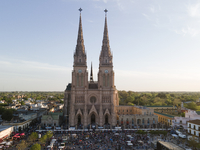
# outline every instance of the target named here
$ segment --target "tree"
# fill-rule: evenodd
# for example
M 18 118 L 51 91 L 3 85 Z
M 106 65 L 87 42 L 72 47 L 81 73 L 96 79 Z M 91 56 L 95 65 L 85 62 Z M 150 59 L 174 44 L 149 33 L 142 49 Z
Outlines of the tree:
M 22 140 L 21 143 L 20 143 L 16 146 L 17 150 L 25 150 L 27 148 L 27 144 L 25 140 Z
M 128 102 L 128 105 L 133 106 L 134 106 L 134 104 L 130 102 Z
M 30 141 L 34 141 L 38 138 L 38 134 L 36 132 L 32 132 L 30 136 L 29 137 Z
M 184 117 L 185 117 L 185 112 L 181 113 L 181 116 Z
M 47 139 L 47 135 L 43 135 L 40 140 L 41 145 L 42 144 L 46 143 Z
M 48 141 L 53 135 L 54 134 L 50 131 L 49 130 L 46 134 Z
M 6 100 L 7 104 L 12 104 L 12 102 L 11 98 L 9 98 Z
M 41 150 L 41 145 L 37 143 L 33 145 L 30 149 L 31 150 Z
M 143 100 L 144 105 L 147 105 L 148 101 L 148 98 L 144 95 L 145 96 L 141 97 L 142 102 Z
M 185 105 L 184 106 L 189 109 L 196 110 L 197 110 L 197 106 L 196 103 L 192 102 L 190 103 L 189 103 Z
M 5 108 L 1 106 L 0 109 L 0 114 L 1 116 L 6 109 Z
M 174 99 L 173 104 L 174 106 L 178 106 L 180 103 L 181 105 L 181 103 L 180 99 Z
M 189 146 L 193 148 L 193 150 L 197 150 L 198 147 L 199 149 L 200 145 L 197 140 L 195 136 L 193 136 L 189 138 L 188 142 Z
M 8 109 L 4 111 L 1 117 L 2 117 L 3 120 L 10 121 L 13 117 L 13 111 L 10 109 Z
M 21 105 L 25 105 L 24 101 L 21 101 Z

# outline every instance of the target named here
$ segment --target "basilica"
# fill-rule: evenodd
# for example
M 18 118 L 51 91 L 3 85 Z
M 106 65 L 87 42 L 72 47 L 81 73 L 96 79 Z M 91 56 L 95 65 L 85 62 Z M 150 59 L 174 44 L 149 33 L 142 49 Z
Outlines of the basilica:
M 93 78 L 92 65 L 91 67 L 90 78 L 88 78 L 87 59 L 84 43 L 82 27 L 81 12 L 80 8 L 80 15 L 77 42 L 76 48 L 74 54 L 74 61 L 72 73 L 72 81 L 67 86 L 65 92 L 64 111 L 64 115 L 67 119 L 67 124 L 72 127 L 75 126 L 81 126 L 85 128 L 92 125 L 103 127 L 105 125 L 116 126 L 117 122 L 117 112 L 116 108 L 119 104 L 118 92 L 117 92 L 114 81 L 113 58 L 110 48 L 109 42 L 107 22 L 107 10 L 105 10 L 105 21 L 101 51 L 99 57 L 98 81 L 94 81 Z
M 101 51 L 99 56 L 99 60 L 98 81 L 94 81 L 93 78 L 92 65 L 91 67 L 90 78 L 88 78 L 87 62 L 87 58 L 84 44 L 82 27 L 81 14 L 80 15 L 77 43 L 76 48 L 74 54 L 74 61 L 72 73 L 72 81 L 67 86 L 65 91 L 64 106 L 63 112 L 66 119 L 66 125 L 70 127 L 83 128 L 91 128 L 91 126 L 107 128 L 113 128 L 117 126 L 122 126 L 126 128 L 150 127 L 155 126 L 158 122 L 158 116 L 154 115 L 154 110 L 143 106 L 119 106 L 119 102 L 118 93 L 114 82 L 113 57 L 110 49 L 108 33 L 107 20 L 107 10 L 105 10 L 105 21 Z M 81 13 L 82 9 L 79 9 Z

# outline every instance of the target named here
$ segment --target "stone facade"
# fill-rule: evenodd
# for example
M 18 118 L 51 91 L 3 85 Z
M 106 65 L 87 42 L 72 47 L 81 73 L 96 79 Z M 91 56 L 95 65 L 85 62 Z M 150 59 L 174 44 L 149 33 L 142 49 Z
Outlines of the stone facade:
M 107 17 L 105 17 L 105 22 L 103 38 L 102 47 L 99 59 L 98 81 L 93 81 L 93 77 L 92 66 L 91 68 L 90 81 L 88 81 L 87 60 L 84 43 L 83 36 L 81 18 L 80 14 L 79 28 L 76 49 L 74 55 L 74 62 L 72 74 L 72 83 L 68 84 L 66 91 L 65 89 L 64 110 L 64 115 L 67 119 L 67 123 L 70 126 L 82 126 L 86 128 L 91 125 L 95 125 L 102 126 L 106 124 L 113 126 L 117 125 L 117 119 L 116 108 L 119 104 L 118 95 L 114 82 L 114 75 L 113 64 L 112 59 L 113 57 L 110 50 L 108 34 L 107 21 Z
M 154 115 L 154 110 L 146 107 L 140 106 L 118 106 L 116 107 L 117 113 L 117 125 L 121 125 L 125 126 L 129 125 L 131 129 L 132 128 L 140 126 L 150 126 L 154 124 L 156 125 L 158 122 L 158 116 Z
M 154 111 L 161 112 L 159 113 L 173 114 L 178 114 L 179 110 L 179 108 L 174 106 L 146 106 L 146 107 L 154 109 Z
M 158 117 L 158 122 L 162 124 L 165 124 L 167 126 L 171 126 L 174 119 L 174 116 L 171 115 L 158 112 L 155 111 L 154 114 L 155 115 L 159 116 Z
M 53 126 L 51 127 L 55 126 L 59 126 L 60 124 L 60 115 L 62 115 L 62 113 L 50 113 L 46 115 L 44 115 L 42 116 L 41 121 L 41 125 L 44 127 L 49 126 Z

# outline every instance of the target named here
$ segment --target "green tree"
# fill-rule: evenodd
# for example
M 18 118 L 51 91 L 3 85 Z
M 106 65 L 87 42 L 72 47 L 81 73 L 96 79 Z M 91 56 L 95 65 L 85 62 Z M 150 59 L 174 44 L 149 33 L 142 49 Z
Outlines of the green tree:
M 173 104 L 175 106 L 177 106 L 181 104 L 181 103 L 180 99 L 174 99 Z
M 199 149 L 200 145 L 197 140 L 195 136 L 193 136 L 189 138 L 188 142 L 189 146 L 193 148 L 193 150 L 197 150 L 198 147 Z
M 33 145 L 30 149 L 31 150 L 41 150 L 41 145 L 37 143 Z
M 1 117 L 2 117 L 3 120 L 10 121 L 13 117 L 13 110 L 9 109 L 8 109 L 4 111 Z
M 25 140 L 23 140 L 16 146 L 17 150 L 25 150 L 27 148 L 27 144 Z
M 36 132 L 32 132 L 30 136 L 29 135 L 29 139 L 30 141 L 34 141 L 38 138 L 38 134 Z
M 13 99 L 9 98 L 6 100 L 7 104 L 12 104 L 12 100 Z
M 40 139 L 40 143 L 43 144 L 45 144 L 47 140 L 47 135 L 43 135 Z
M 48 141 L 53 135 L 54 134 L 50 131 L 49 130 L 46 134 Z
M 181 116 L 184 117 L 185 117 L 185 112 L 181 113 Z
M 0 109 L 0 114 L 1 116 L 6 109 L 5 108 L 1 106 Z
M 148 101 L 148 99 L 145 94 L 142 98 L 141 96 L 141 100 L 143 101 L 144 105 L 147 105 Z
M 21 105 L 25 105 L 25 102 L 23 101 L 21 101 Z
M 196 110 L 197 110 L 197 106 L 196 103 L 192 102 L 190 103 L 186 104 L 183 106 L 189 109 Z
M 128 102 L 128 105 L 133 106 L 134 106 L 134 104 L 130 102 Z

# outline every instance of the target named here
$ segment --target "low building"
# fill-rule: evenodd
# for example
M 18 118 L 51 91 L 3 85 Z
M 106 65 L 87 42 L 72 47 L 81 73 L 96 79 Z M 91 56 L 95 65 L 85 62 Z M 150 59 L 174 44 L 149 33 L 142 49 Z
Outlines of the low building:
M 158 141 L 157 142 L 157 150 L 183 150 L 185 149 L 173 143 L 169 142 L 161 141 L 162 140 Z
M 200 115 L 198 114 L 197 113 L 197 112 L 193 110 L 192 110 L 189 109 L 185 110 L 185 117 L 174 117 L 174 119 L 172 125 L 172 126 L 177 127 L 184 127 L 182 128 L 187 129 L 187 122 L 193 120 L 199 119 L 200 121 Z
M 125 126 L 125 128 L 136 128 L 140 127 L 141 128 L 143 127 L 147 128 L 152 127 L 156 127 L 156 126 L 158 122 L 158 116 L 157 116 L 153 114 L 149 115 L 151 114 L 144 114 L 146 115 L 140 114 L 134 114 L 130 115 L 118 115 L 117 122 L 117 124 L 121 126 Z
M 154 111 L 154 115 L 157 115 L 158 117 L 158 122 L 163 124 L 167 126 L 171 126 L 174 119 L 174 116 L 167 114 L 162 113 Z
M 199 137 L 200 137 L 200 120 L 198 119 L 196 120 L 192 120 L 187 122 L 187 128 L 188 134 L 193 135 Z
M 4 121 L 2 124 L 2 125 L 7 126 L 12 126 L 14 127 L 14 131 L 19 131 L 24 130 L 24 129 L 29 127 L 30 123 L 36 120 L 37 120 L 37 114 L 38 113 L 29 111 L 22 109 L 20 109 L 16 111 L 13 115 L 14 116 L 12 120 L 10 121 Z
M 153 109 L 142 106 L 124 106 L 120 105 L 122 106 L 116 106 L 116 110 L 118 115 L 131 115 L 136 114 L 147 115 L 145 114 L 150 115 L 154 113 L 154 110 Z
M 43 104 L 44 103 L 40 103 L 36 104 L 31 104 L 30 106 L 30 110 L 39 110 L 43 108 L 48 109 L 48 106 Z
M 1 141 L 6 138 L 9 137 L 10 137 L 11 133 L 14 131 L 14 127 L 12 126 L 4 126 L 0 125 L 0 141 Z
M 158 122 L 158 118 L 155 114 L 154 116 L 154 111 L 153 109 L 142 106 L 116 106 L 117 116 L 117 125 L 124 126 L 125 128 L 129 127 L 128 128 L 148 127 L 155 127 Z
M 41 119 L 41 126 L 43 127 L 47 127 L 60 126 L 60 122 L 61 124 L 60 119 L 61 121 L 60 117 L 60 116 L 64 114 L 62 113 L 48 113 L 47 115 L 43 115 Z
M 171 114 L 178 114 L 178 107 L 176 107 L 171 105 L 169 106 L 146 106 L 146 107 L 154 109 L 154 111 L 162 113 Z

